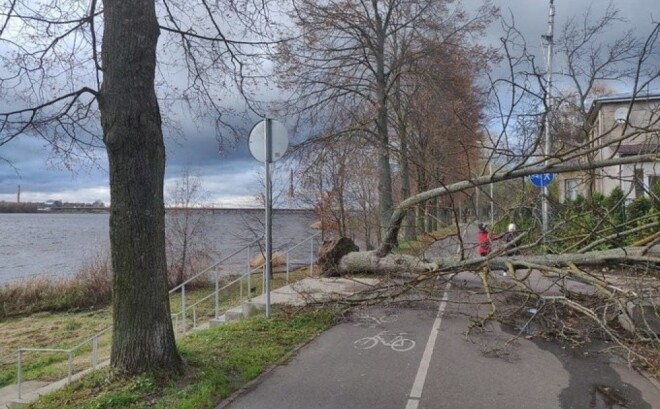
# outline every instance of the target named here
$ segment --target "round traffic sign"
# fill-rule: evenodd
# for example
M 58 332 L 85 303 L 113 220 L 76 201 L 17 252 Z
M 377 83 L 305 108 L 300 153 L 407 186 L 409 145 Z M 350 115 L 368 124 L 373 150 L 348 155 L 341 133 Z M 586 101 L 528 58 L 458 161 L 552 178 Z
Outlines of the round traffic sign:
M 270 158 L 267 159 L 269 163 L 273 162 L 281 158 L 288 148 L 288 134 L 286 129 L 283 124 L 277 121 L 269 119 L 265 119 L 254 126 L 250 132 L 249 141 L 249 149 L 253 157 L 260 162 L 266 162 L 267 158 L 266 140 L 267 124 L 270 124 Z
M 550 185 L 554 178 L 554 174 L 552 173 L 542 173 L 538 174 L 534 174 L 529 176 L 529 179 L 532 184 L 537 187 L 545 187 L 549 185 Z

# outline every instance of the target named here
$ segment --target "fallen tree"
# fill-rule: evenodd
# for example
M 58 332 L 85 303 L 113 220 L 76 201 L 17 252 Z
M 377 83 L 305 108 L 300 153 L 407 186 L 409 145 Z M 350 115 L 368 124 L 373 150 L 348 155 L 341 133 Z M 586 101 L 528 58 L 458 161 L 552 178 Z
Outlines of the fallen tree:
M 403 273 L 416 274 L 435 272 L 457 272 L 469 270 L 479 270 L 484 267 L 494 270 L 500 270 L 512 268 L 565 268 L 573 266 L 590 267 L 606 266 L 618 263 L 630 262 L 643 263 L 660 267 L 660 251 L 648 251 L 646 247 L 630 247 L 600 251 L 595 251 L 586 253 L 552 254 L 536 255 L 520 257 L 497 256 L 486 258 L 471 258 L 464 260 L 457 260 L 451 257 L 432 260 L 426 260 L 414 256 L 398 254 L 388 254 L 380 257 L 377 251 L 357 252 L 349 253 L 340 260 L 340 272 L 344 274 L 356 273 L 389 274 Z
M 396 276 L 398 285 L 375 289 L 373 293 L 360 301 L 392 300 L 410 291 L 448 282 L 458 274 L 471 274 L 478 279 L 476 290 L 490 307 L 488 312 L 474 320 L 474 327 L 482 327 L 488 320 L 511 321 L 513 315 L 532 308 L 536 311 L 531 319 L 543 320 L 545 327 L 557 337 L 570 342 L 583 343 L 596 333 L 612 342 L 633 362 L 656 371 L 660 366 L 660 360 L 657 353 L 649 355 L 646 351 L 657 351 L 660 344 L 660 251 L 657 220 L 594 239 L 569 253 L 557 254 L 533 254 L 518 256 L 506 256 L 504 248 L 488 257 L 465 257 L 464 243 L 460 236 L 461 226 L 456 226 L 459 231 L 457 245 L 462 248 L 453 256 L 429 258 L 415 255 L 393 253 L 398 234 L 407 209 L 434 198 L 482 185 L 527 176 L 535 173 L 551 171 L 557 173 L 584 169 L 584 165 L 552 163 L 542 167 L 526 167 L 497 173 L 423 192 L 405 200 L 394 210 L 385 238 L 378 250 L 351 252 L 341 258 L 338 269 L 341 274 L 365 273 L 382 276 Z M 596 251 L 596 246 L 627 235 L 640 232 L 650 233 L 645 239 L 639 240 L 632 246 Z M 658 161 L 659 156 L 655 154 L 592 162 L 588 167 L 595 168 L 619 164 Z M 544 236 L 524 247 L 533 248 L 543 244 Z M 506 278 L 494 272 L 508 271 Z

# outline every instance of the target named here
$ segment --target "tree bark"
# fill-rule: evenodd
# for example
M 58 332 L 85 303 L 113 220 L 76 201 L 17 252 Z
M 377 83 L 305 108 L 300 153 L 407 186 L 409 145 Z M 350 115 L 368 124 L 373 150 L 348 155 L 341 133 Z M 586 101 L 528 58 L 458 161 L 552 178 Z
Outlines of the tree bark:
M 660 265 L 660 254 L 642 255 L 644 248 L 632 248 L 632 247 L 586 253 L 575 253 L 552 255 L 524 256 L 516 257 L 499 257 L 487 258 L 477 257 L 460 261 L 453 257 L 449 258 L 439 258 L 431 260 L 425 260 L 414 256 L 389 254 L 383 257 L 379 256 L 376 251 L 349 253 L 340 260 L 340 270 L 341 274 L 356 273 L 388 274 L 403 273 L 421 274 L 432 271 L 457 272 L 471 270 L 476 271 L 480 267 L 484 265 L 497 270 L 507 269 L 509 265 L 519 268 L 560 268 L 573 266 L 592 267 L 606 266 L 614 262 L 629 261 L 645 262 Z
M 115 371 L 133 374 L 155 369 L 177 372 L 181 370 L 182 362 L 176 350 L 168 296 L 165 248 L 163 187 L 165 163 L 165 153 L 159 107 L 154 88 L 157 43 L 159 34 L 154 2 L 149 0 L 137 0 L 130 2 L 118 0 L 105 0 L 104 5 L 104 32 L 102 50 L 104 77 L 99 100 L 104 139 L 109 159 L 111 202 L 110 227 L 111 256 L 113 271 L 113 332 L 111 364 Z
M 652 162 L 660 160 L 660 156 L 655 154 L 642 155 L 608 159 L 600 161 L 595 161 L 588 164 L 562 164 L 562 162 L 553 163 L 540 167 L 527 167 L 515 170 L 498 172 L 488 175 L 424 191 L 402 201 L 393 211 L 386 234 L 383 238 L 377 253 L 381 258 L 389 253 L 396 245 L 401 224 L 408 208 L 427 202 L 431 199 L 492 183 L 524 177 L 533 174 L 545 172 L 563 173 L 572 171 L 593 169 L 621 164 Z

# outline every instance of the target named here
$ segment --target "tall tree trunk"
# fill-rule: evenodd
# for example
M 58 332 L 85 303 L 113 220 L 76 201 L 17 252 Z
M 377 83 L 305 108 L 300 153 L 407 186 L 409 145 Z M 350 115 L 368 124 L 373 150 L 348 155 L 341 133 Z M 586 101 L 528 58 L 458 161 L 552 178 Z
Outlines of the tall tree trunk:
M 383 237 L 386 233 L 393 209 L 393 201 L 391 177 L 390 157 L 389 154 L 388 139 L 384 138 L 381 142 L 381 146 L 379 148 L 379 161 L 379 181 L 378 185 L 379 189 L 379 229 L 380 233 L 379 237 Z M 394 238 L 393 244 L 396 245 L 396 238 Z
M 376 96 L 378 101 L 376 123 L 376 129 L 379 143 L 378 150 L 378 156 L 379 180 L 378 184 L 379 192 L 379 238 L 385 236 L 394 207 L 393 203 L 392 182 L 390 160 L 388 122 L 388 81 L 385 75 L 385 39 L 387 34 L 385 24 L 377 8 L 374 12 L 376 35 L 376 46 L 374 51 L 376 60 Z M 393 237 L 391 245 L 397 246 L 397 237 Z
M 165 248 L 163 187 L 165 163 L 165 153 L 159 108 L 154 87 L 157 42 L 159 34 L 154 2 L 150 0 L 105 0 L 104 5 L 104 33 L 102 46 L 103 82 L 99 99 L 104 139 L 109 159 L 111 202 L 110 229 L 111 255 L 113 271 L 113 335 L 110 365 L 117 371 L 132 374 L 158 368 L 177 373 L 182 369 L 182 363 L 176 349 L 168 296 Z
M 417 224 L 418 234 L 422 234 L 427 232 L 425 223 L 426 223 L 426 204 L 421 204 L 416 207 Z M 421 166 L 417 166 L 417 184 L 419 192 L 422 192 L 428 190 L 428 187 L 424 168 Z
M 399 121 L 400 150 L 401 188 L 401 199 L 404 200 L 411 196 L 410 177 L 410 169 L 408 157 L 408 149 L 406 125 L 403 121 Z M 404 222 L 404 240 L 409 241 L 414 240 L 416 236 L 415 221 L 415 216 L 414 209 L 408 209 Z
M 347 230 L 346 221 L 346 212 L 345 208 L 343 190 L 343 185 L 338 194 L 339 218 L 339 233 L 340 237 L 344 237 L 348 234 Z

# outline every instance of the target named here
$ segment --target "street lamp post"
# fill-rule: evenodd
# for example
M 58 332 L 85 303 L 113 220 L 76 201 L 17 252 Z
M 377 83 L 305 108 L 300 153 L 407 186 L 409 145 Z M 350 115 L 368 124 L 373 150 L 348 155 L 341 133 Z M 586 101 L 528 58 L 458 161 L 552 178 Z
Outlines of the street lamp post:
M 554 17 L 555 15 L 554 0 L 550 0 L 548 23 L 548 33 L 542 36 L 543 40 L 547 43 L 547 53 L 546 92 L 545 99 L 547 112 L 545 118 L 545 136 L 544 151 L 545 165 L 548 165 L 552 148 L 551 133 L 550 129 L 551 125 L 552 99 L 552 75 L 553 39 Z M 549 210 L 548 197 L 549 191 L 548 186 L 544 186 L 542 200 L 542 225 L 544 237 L 549 229 Z

